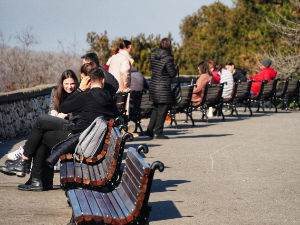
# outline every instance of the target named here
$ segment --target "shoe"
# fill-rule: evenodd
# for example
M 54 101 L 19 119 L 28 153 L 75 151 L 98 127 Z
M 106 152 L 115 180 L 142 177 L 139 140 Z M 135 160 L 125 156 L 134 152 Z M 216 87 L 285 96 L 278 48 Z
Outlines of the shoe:
M 154 135 L 153 139 L 169 139 L 169 137 L 162 134 L 159 135 L 155 134 Z
M 128 131 L 127 132 L 131 133 L 133 136 L 135 138 L 139 136 L 139 134 L 137 133 L 132 132 L 128 126 Z
M 20 146 L 20 148 L 13 152 L 8 154 L 7 156 L 9 160 L 16 160 L 21 157 L 24 151 L 23 146 Z
M 26 169 L 25 167 L 26 171 L 26 174 L 29 174 L 31 169 L 31 160 L 27 160 L 29 161 L 26 161 Z M 5 163 L 6 166 L 11 165 L 17 161 L 18 160 L 6 160 Z
M 154 135 L 153 134 L 150 130 L 146 130 L 144 133 L 145 135 L 151 137 L 152 139 Z
M 29 191 L 42 191 L 43 189 L 43 187 L 41 179 L 33 178 L 31 180 L 31 184 L 23 184 L 18 186 L 18 190 Z
M 25 177 L 26 173 L 26 164 L 27 160 L 26 160 L 21 157 L 20 158 L 16 160 L 17 161 L 12 164 L 7 166 L 1 166 L 0 168 L 0 172 L 1 172 L 7 175 L 17 175 L 19 177 Z

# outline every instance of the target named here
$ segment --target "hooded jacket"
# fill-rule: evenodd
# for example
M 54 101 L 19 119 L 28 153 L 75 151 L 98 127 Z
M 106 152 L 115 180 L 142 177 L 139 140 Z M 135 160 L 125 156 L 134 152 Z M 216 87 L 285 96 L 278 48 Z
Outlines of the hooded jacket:
M 270 80 L 274 80 L 276 76 L 277 72 L 278 71 L 274 71 L 273 68 L 265 68 L 259 73 L 255 75 L 252 79 L 253 80 L 258 81 L 262 81 L 266 79 L 270 82 Z M 260 82 L 253 82 L 251 87 L 251 91 L 255 92 L 253 93 L 257 95 L 260 89 Z
M 163 103 L 168 104 L 172 103 L 171 82 L 172 78 L 176 76 L 178 71 L 176 64 L 174 64 L 174 58 L 170 51 L 158 48 L 154 53 L 151 58 L 151 64 L 152 72 L 149 91 L 152 101 L 156 103 Z
M 79 112 L 79 118 L 76 122 L 75 129 L 71 132 L 76 133 L 82 131 L 88 127 L 98 116 L 103 116 L 107 120 L 111 118 L 115 118 L 120 115 L 116 105 L 111 96 L 106 90 L 96 87 L 98 88 L 92 88 L 91 90 L 87 91 L 81 93 L 77 90 L 73 93 L 61 104 L 60 109 L 63 113 L 67 113 L 77 111 Z
M 240 80 L 242 82 L 247 82 L 246 71 L 243 70 L 239 68 L 236 68 L 235 73 L 234 71 L 233 76 L 234 82 L 238 82 Z

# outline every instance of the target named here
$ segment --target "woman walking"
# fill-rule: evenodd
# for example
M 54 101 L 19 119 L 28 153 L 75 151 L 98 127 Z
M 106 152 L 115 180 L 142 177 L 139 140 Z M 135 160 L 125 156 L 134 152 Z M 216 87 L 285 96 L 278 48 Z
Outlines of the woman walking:
M 145 133 L 146 135 L 154 138 L 155 139 L 168 139 L 168 137 L 162 134 L 165 120 L 169 107 L 172 102 L 171 86 L 171 82 L 172 78 L 176 76 L 178 71 L 178 66 L 174 62 L 174 58 L 172 54 L 172 47 L 171 42 L 169 38 L 164 38 L 160 41 L 160 45 L 151 58 L 151 64 L 152 72 L 149 91 L 150 92 L 150 96 L 153 102 L 154 107 L 147 130 Z

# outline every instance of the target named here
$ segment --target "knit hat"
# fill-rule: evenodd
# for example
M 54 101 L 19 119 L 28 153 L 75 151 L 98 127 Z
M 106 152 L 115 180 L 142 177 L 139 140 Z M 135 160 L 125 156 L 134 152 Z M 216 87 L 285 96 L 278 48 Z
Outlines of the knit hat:
M 271 66 L 272 62 L 270 59 L 266 59 L 266 60 L 261 61 L 261 64 L 267 68 L 269 68 Z

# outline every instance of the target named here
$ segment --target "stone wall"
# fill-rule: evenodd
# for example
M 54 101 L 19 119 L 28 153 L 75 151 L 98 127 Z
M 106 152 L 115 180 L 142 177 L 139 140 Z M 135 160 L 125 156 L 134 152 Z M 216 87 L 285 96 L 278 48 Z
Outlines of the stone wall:
M 38 115 L 47 114 L 50 102 L 50 95 L 53 88 L 57 84 L 52 84 L 48 85 L 40 85 L 33 88 L 29 88 L 15 91 L 12 92 L 0 93 L 0 139 L 11 139 L 20 136 L 28 135 L 32 128 Z

